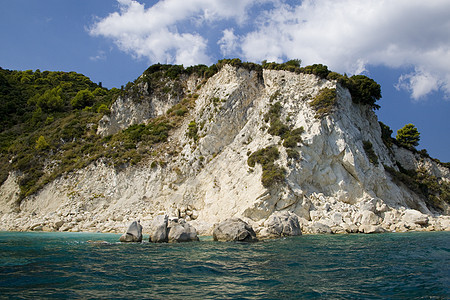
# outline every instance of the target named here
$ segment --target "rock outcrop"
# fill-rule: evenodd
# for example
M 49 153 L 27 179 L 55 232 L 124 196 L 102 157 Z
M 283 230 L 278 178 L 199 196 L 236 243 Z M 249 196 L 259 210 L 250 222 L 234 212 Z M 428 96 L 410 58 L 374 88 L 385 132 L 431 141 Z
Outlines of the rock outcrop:
M 226 242 L 230 241 L 247 242 L 252 242 L 257 241 L 256 234 L 251 226 L 244 221 L 238 218 L 231 218 L 216 224 L 213 230 L 213 239 L 216 241 L 221 241 Z
M 127 231 L 119 238 L 120 242 L 142 242 L 142 227 L 139 220 L 137 221 L 133 221 L 129 226 Z
M 192 225 L 188 224 L 185 220 L 181 219 L 176 219 L 170 221 L 168 228 L 169 233 L 168 234 L 168 242 L 174 243 L 179 242 L 184 242 L 199 241 L 196 230 Z
M 18 201 L 20 174 L 12 172 L 0 188 L 0 230 L 37 230 L 124 232 L 128 223 L 139 218 L 144 228 L 152 228 L 152 219 L 157 218 L 158 233 L 151 237 L 152 241 L 168 241 L 167 218 L 157 216 L 162 213 L 174 218 L 183 218 L 196 226 L 199 234 L 211 234 L 212 225 L 231 218 L 241 218 L 255 228 L 261 227 L 274 212 L 287 211 L 297 214 L 303 233 L 335 232 L 339 233 L 422 230 L 450 230 L 448 205 L 445 201 L 436 205 L 406 181 L 402 181 L 401 171 L 420 172 L 435 181 L 437 185 L 450 184 L 450 171 L 447 166 L 420 154 L 394 145 L 388 147 L 382 139 L 381 129 L 374 111 L 367 105 L 353 103 L 349 90 L 333 80 L 322 79 L 314 75 L 275 70 L 251 70 L 226 65 L 206 81 L 196 76 L 183 76 L 178 83 L 168 80 L 164 87 L 176 87 L 177 93 L 155 93 L 142 82 L 135 87 L 135 97 L 119 97 L 111 107 L 111 113 L 98 125 L 98 134 L 106 136 L 133 124 L 146 123 L 186 97 L 192 100 L 192 107 L 176 120 L 180 123 L 171 130 L 167 141 L 139 150 L 152 155 L 150 159 L 116 168 L 105 159 L 96 160 L 83 169 L 63 175 L 48 183 L 38 192 Z M 310 103 L 324 88 L 336 89 L 336 106 L 328 116 L 318 118 Z M 249 156 L 267 148 L 275 149 L 271 174 L 261 163 L 249 164 Z M 272 127 L 271 123 L 281 124 L 284 129 L 300 134 L 288 144 Z M 365 149 L 368 143 L 377 160 L 370 159 Z M 267 183 L 273 174 L 279 177 L 270 184 L 263 184 L 262 178 Z M 278 119 L 272 123 L 270 113 L 275 111 Z
M 166 215 L 157 215 L 153 220 L 150 227 L 150 235 L 149 240 L 150 242 L 159 243 L 168 242 L 168 216 Z
M 264 227 L 257 233 L 260 238 L 273 238 L 287 236 L 297 236 L 302 234 L 301 229 L 299 222 L 298 216 L 296 214 L 286 211 L 281 212 L 276 212 L 271 215 L 263 224 Z
M 149 241 L 156 243 L 162 243 L 167 242 L 171 243 L 184 242 L 199 241 L 196 230 L 193 226 L 189 224 L 183 219 L 173 218 L 169 219 L 168 215 L 158 215 L 152 220 L 149 230 Z

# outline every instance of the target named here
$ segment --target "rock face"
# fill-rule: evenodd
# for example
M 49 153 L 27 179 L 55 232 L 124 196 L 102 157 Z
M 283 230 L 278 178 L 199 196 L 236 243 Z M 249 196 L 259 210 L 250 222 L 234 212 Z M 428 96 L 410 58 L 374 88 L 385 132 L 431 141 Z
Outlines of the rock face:
M 150 229 L 150 234 L 149 241 L 152 242 L 157 243 L 168 242 L 168 216 L 166 215 L 159 215 L 154 218 L 154 219 L 151 224 Z
M 172 243 L 175 242 L 184 242 L 199 241 L 196 230 L 195 228 L 182 219 L 181 219 L 174 221 L 170 221 L 168 229 L 169 233 L 168 234 L 168 241 Z
M 264 238 L 278 237 L 287 236 L 297 236 L 302 234 L 301 229 L 299 222 L 298 216 L 296 214 L 286 211 L 281 212 L 276 212 L 271 215 L 263 224 L 264 228 L 260 231 L 259 230 L 258 236 Z
M 99 123 L 98 134 L 105 136 L 133 124 L 149 122 L 149 118 L 163 114 L 170 106 L 179 102 L 183 95 L 195 95 L 193 106 L 183 117 L 180 126 L 171 130 L 168 141 L 143 150 L 155 153 L 153 159 L 119 169 L 100 159 L 83 169 L 62 176 L 49 183 L 41 191 L 18 202 L 20 174 L 12 172 L 0 188 L 0 222 L 2 230 L 33 230 L 125 232 L 127 224 L 139 218 L 144 228 L 150 228 L 154 217 L 161 213 L 195 222 L 200 234 L 210 234 L 213 224 L 232 218 L 242 218 L 257 229 L 276 211 L 288 211 L 300 216 L 303 232 L 358 232 L 361 226 L 377 226 L 389 231 L 426 230 L 449 230 L 448 205 L 444 203 L 440 210 L 429 205 L 423 197 L 398 180 L 390 170 L 399 171 L 398 164 L 405 169 L 414 171 L 419 169 L 431 176 L 440 184 L 450 184 L 450 168 L 429 158 L 394 145 L 389 150 L 383 141 L 377 117 L 370 107 L 353 102 L 349 91 L 334 81 L 325 80 L 310 74 L 300 74 L 276 70 L 257 71 L 225 65 L 218 73 L 201 83 L 198 77 L 183 77 L 177 86 L 177 93 L 160 94 L 153 92 L 142 83 L 136 87 L 136 97 L 119 97 L 111 107 L 111 114 Z M 268 147 L 274 147 L 279 153 L 273 164 L 281 170 L 284 178 L 269 187 L 262 184 L 263 168 L 258 162 L 252 168 L 247 161 L 252 154 Z M 292 131 L 304 127 L 300 138 L 286 148 L 282 138 L 270 130 L 270 122 L 266 116 L 276 103 L 279 108 L 279 121 Z M 337 96 L 336 108 L 329 116 L 318 119 L 310 103 L 323 88 L 335 88 Z M 379 163 L 373 163 L 365 152 L 364 141 L 370 142 Z M 168 241 L 168 233 L 162 229 L 151 240 Z M 168 80 L 167 88 L 176 84 Z M 164 219 L 159 224 L 164 228 Z M 418 211 L 412 214 L 408 210 Z
M 402 221 L 406 223 L 421 225 L 427 225 L 429 220 L 428 216 L 416 210 L 415 210 L 410 209 L 405 211 L 403 217 L 402 216 Z
M 222 241 L 226 242 L 229 241 L 250 242 L 257 241 L 256 234 L 251 226 L 242 220 L 237 218 L 231 218 L 233 219 L 228 219 L 216 225 L 213 230 L 213 239 L 216 241 Z
M 142 227 L 139 221 L 133 221 L 129 226 L 127 232 L 123 234 L 120 238 L 120 242 L 142 242 Z

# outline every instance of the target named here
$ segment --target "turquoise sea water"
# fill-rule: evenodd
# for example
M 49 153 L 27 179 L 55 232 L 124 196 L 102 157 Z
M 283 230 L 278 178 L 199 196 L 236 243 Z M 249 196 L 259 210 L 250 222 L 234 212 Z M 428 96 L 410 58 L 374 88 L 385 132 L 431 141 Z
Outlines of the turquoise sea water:
M 22 233 L 0 232 L 0 298 L 33 299 L 42 298 L 173 299 L 387 299 L 450 299 L 450 232 L 412 233 L 395 233 L 372 235 L 313 235 L 265 241 L 251 244 L 214 242 L 209 238 L 203 238 L 201 242 L 182 244 L 117 244 L 119 235 L 111 234 L 67 233 Z M 102 240 L 109 243 L 98 244 L 86 242 L 90 240 Z

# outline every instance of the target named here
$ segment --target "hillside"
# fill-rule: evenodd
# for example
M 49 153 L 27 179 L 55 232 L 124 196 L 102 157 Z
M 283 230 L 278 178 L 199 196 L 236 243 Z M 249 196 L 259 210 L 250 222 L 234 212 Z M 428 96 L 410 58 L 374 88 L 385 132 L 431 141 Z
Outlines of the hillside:
M 0 70 L 2 126 L 1 140 L 0 209 L 3 229 L 20 230 L 122 231 L 131 220 L 140 219 L 144 225 L 161 212 L 188 219 L 202 233 L 207 234 L 214 223 L 236 215 L 259 227 L 274 211 L 288 210 L 302 217 L 303 232 L 365 232 L 387 230 L 443 230 L 449 228 L 450 172 L 448 166 L 412 148 L 406 149 L 392 137 L 390 129 L 378 121 L 374 111 L 378 106 L 375 101 L 381 97 L 379 85 L 365 76 L 346 77 L 330 71 L 325 66 L 315 65 L 301 68 L 298 61 L 291 61 L 284 64 L 264 63 L 260 65 L 234 60 L 223 60 L 212 66 L 184 67 L 158 64 L 150 67 L 139 78 L 119 89 L 107 90 L 77 73 L 17 71 Z

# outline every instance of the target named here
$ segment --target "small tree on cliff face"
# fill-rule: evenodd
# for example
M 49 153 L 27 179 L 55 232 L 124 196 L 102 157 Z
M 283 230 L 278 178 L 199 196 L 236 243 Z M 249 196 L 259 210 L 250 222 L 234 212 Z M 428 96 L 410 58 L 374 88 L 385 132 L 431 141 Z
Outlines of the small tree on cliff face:
M 370 105 L 372 109 L 378 109 L 380 108 L 379 104 L 374 103 L 381 98 L 381 88 L 379 84 L 374 81 L 374 80 L 363 75 L 356 75 L 344 80 L 344 84 L 349 90 L 351 94 L 353 102 L 363 104 Z
M 412 148 L 416 146 L 418 146 L 420 138 L 420 134 L 417 129 L 413 124 L 406 124 L 405 126 L 397 131 L 397 135 L 396 138 L 400 145 L 408 148 Z

